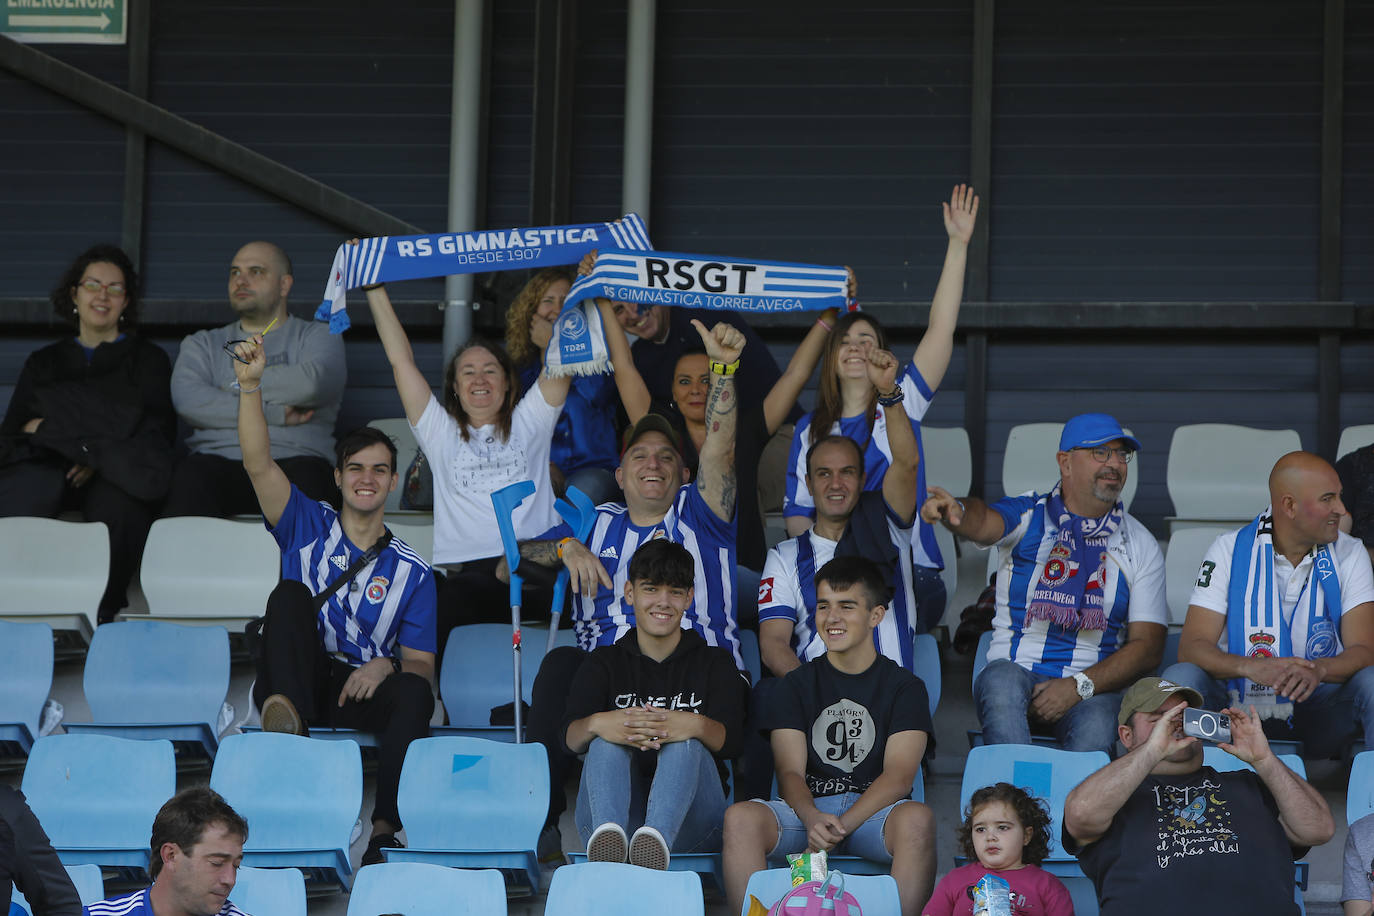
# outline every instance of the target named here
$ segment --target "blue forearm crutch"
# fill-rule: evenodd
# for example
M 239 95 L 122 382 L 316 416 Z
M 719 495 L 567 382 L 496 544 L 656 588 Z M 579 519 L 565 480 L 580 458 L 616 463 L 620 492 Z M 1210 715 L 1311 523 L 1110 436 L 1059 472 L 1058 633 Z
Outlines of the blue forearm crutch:
M 522 480 L 491 493 L 491 499 L 502 541 L 510 579 L 510 600 L 513 632 L 512 639 L 514 690 L 514 711 L 515 743 L 523 743 L 523 726 L 521 660 L 521 603 L 522 579 L 516 572 L 520 557 L 514 527 L 513 514 L 523 501 L 535 492 L 536 488 L 532 481 Z
M 566 490 L 567 499 L 558 499 L 555 504 L 555 509 L 572 531 L 576 540 L 584 543 L 590 533 L 596 519 L 596 508 L 592 500 L 575 486 L 568 486 Z M 553 589 L 550 625 L 546 653 L 554 648 L 569 579 L 569 574 L 565 566 L 558 573 Z

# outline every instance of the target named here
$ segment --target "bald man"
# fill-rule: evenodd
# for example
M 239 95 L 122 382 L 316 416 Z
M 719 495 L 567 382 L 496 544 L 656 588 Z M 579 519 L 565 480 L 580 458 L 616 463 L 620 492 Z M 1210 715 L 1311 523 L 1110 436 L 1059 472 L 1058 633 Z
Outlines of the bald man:
M 262 395 L 272 446 L 272 456 L 292 483 L 313 500 L 338 501 L 333 475 L 333 432 L 347 376 L 342 336 L 330 334 L 326 323 L 294 318 L 287 313 L 287 299 L 293 284 L 291 260 L 278 244 L 256 240 L 240 248 L 229 265 L 228 295 L 236 319 L 226 326 L 194 333 L 183 339 L 171 376 L 172 400 L 179 416 L 192 430 L 186 441 L 190 452 L 177 466 L 163 516 L 256 514 L 259 510 L 256 496 L 243 466 L 237 430 L 239 392 L 233 367 L 235 358 L 225 350 L 225 344 L 263 333 L 268 365 L 262 380 Z
M 1307 452 L 1292 452 L 1279 459 L 1269 478 L 1271 504 L 1251 524 L 1217 537 L 1200 566 L 1180 642 L 1179 662 L 1164 673 L 1166 679 L 1199 691 L 1208 709 L 1254 705 L 1261 718 L 1286 723 L 1315 757 L 1339 752 L 1356 727 L 1363 725 L 1365 747 L 1374 745 L 1374 652 L 1374 582 L 1369 555 L 1361 543 L 1339 529 L 1345 513 L 1338 474 L 1328 462 Z

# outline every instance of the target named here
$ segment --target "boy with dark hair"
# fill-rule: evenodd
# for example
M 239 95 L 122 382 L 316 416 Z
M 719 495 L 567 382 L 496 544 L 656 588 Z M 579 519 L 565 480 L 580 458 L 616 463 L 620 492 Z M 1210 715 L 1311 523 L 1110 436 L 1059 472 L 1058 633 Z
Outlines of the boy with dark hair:
M 372 833 L 362 865 L 382 863 L 382 848 L 401 846 L 395 835 L 402 826 L 395 802 L 400 772 L 410 741 L 427 736 L 434 703 L 431 683 L 435 668 L 436 633 L 435 588 L 430 565 L 384 526 L 386 496 L 397 486 L 395 445 L 380 431 L 366 428 L 347 434 L 338 444 L 334 476 L 341 493 L 341 510 L 311 500 L 289 481 L 272 457 L 262 399 L 265 358 L 260 335 L 237 345 L 234 367 L 240 388 L 239 437 L 245 467 L 258 498 L 264 520 L 282 550 L 282 581 L 269 595 L 253 692 L 264 730 L 306 735 L 310 724 L 356 728 L 378 735 L 379 761 Z
M 726 889 L 732 911 L 739 911 L 750 875 L 766 867 L 766 859 L 809 850 L 837 851 L 891 864 L 891 875 L 897 881 L 903 916 L 912 916 L 931 894 L 935 871 L 933 815 L 928 807 L 909 798 L 932 729 L 926 690 L 920 679 L 877 651 L 872 636 L 886 612 L 889 594 L 878 566 L 867 558 L 848 556 L 833 559 L 816 574 L 816 625 L 827 651 L 784 676 L 767 695 L 757 718 L 770 735 L 782 800 L 738 802 L 725 813 L 724 854 Z
M 668 866 L 670 850 L 682 852 L 715 851 L 719 846 L 722 817 L 726 806 L 724 761 L 735 755 L 742 736 L 747 686 L 728 650 L 708 645 L 693 629 L 682 629 L 683 613 L 693 604 L 694 560 L 682 545 L 660 538 L 640 546 L 630 560 L 624 596 L 635 612 L 636 625 L 614 644 L 595 649 L 581 666 L 571 686 L 564 736 L 569 751 L 586 754 L 575 818 L 590 861 L 620 861 L 662 870 Z
M 205 785 L 183 790 L 167 802 L 156 815 L 151 832 L 149 873 L 154 883 L 143 890 L 91 904 L 83 910 L 91 916 L 246 916 L 227 899 L 235 884 L 237 871 L 243 858 L 242 847 L 248 836 L 248 824 L 219 794 Z

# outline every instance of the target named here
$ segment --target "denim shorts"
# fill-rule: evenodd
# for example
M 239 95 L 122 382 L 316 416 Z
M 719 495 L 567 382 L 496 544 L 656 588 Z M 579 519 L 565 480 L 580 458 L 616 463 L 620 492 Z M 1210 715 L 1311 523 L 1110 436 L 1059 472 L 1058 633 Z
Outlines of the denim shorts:
M 889 813 L 905 799 L 883 808 L 873 814 L 830 852 L 853 855 L 881 863 L 891 863 L 892 858 L 884 842 L 883 829 Z M 779 826 L 779 840 L 769 856 L 778 857 L 805 851 L 808 845 L 806 826 L 785 801 L 754 799 L 759 803 L 767 806 L 773 813 Z M 825 813 L 839 815 L 851 808 L 861 796 L 860 792 L 819 797 L 815 799 L 816 808 Z

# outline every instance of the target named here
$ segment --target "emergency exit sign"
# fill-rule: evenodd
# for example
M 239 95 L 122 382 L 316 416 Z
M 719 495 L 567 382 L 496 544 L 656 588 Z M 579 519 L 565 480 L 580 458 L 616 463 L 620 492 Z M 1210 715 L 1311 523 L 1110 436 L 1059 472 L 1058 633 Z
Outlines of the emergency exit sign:
M 0 0 L 0 32 L 16 40 L 29 43 L 93 43 L 122 44 L 126 42 L 127 0 Z

